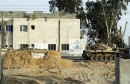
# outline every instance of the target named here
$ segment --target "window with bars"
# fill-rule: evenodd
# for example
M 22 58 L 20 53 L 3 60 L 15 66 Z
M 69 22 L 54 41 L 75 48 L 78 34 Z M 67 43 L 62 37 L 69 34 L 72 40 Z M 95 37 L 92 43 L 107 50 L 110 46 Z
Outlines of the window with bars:
M 0 33 L 2 30 L 2 26 L 0 24 Z
M 27 32 L 28 30 L 27 25 L 20 25 L 20 31 L 23 32 Z
M 6 31 L 9 32 L 13 32 L 13 25 L 6 25 Z
M 56 44 L 48 44 L 48 50 L 56 50 Z
M 20 44 L 20 48 L 23 49 L 28 49 L 28 44 Z
M 62 50 L 69 50 L 69 44 L 62 44 Z

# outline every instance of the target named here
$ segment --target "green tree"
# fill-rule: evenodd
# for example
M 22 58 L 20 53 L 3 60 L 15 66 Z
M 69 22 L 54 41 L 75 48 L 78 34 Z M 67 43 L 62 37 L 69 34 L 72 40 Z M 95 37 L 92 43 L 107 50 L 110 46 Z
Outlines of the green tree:
M 122 15 L 122 11 L 126 11 L 129 0 L 97 0 L 96 2 L 92 1 L 87 1 L 85 5 L 86 5 L 86 9 L 85 10 L 82 6 L 82 0 L 51 0 L 49 1 L 50 7 L 50 11 L 53 12 L 54 12 L 57 7 L 58 9 L 58 11 L 64 11 L 64 13 L 76 13 L 77 15 L 76 17 L 80 19 L 81 20 L 81 24 L 85 25 L 88 30 L 89 30 L 87 35 L 89 36 L 90 40 L 96 41 L 96 39 L 98 39 L 102 41 L 104 43 L 109 45 L 110 47 L 113 43 L 117 41 L 112 41 L 116 39 L 112 39 L 117 36 L 117 24 L 119 20 L 120 20 Z
M 50 12 L 54 12 L 56 9 L 57 7 L 58 9 L 58 11 L 64 11 L 66 13 L 75 13 L 77 8 L 80 6 L 81 6 L 82 2 L 82 0 L 51 0 L 49 1 L 50 7 Z
M 93 32 L 97 34 L 92 34 L 94 35 L 101 40 L 103 41 L 101 42 L 108 44 L 110 46 L 111 46 L 113 41 L 112 40 L 112 36 L 115 36 L 117 32 L 117 24 L 118 22 L 121 18 L 122 14 L 122 10 L 125 10 L 123 11 L 127 10 L 127 6 L 129 1 L 127 0 L 100 0 L 102 1 L 92 2 L 94 1 L 88 2 L 90 1 L 86 2 L 86 10 L 88 11 L 87 14 L 87 18 L 89 23 L 87 24 L 89 24 L 93 27 L 91 27 L 91 32 L 92 30 L 97 32 Z

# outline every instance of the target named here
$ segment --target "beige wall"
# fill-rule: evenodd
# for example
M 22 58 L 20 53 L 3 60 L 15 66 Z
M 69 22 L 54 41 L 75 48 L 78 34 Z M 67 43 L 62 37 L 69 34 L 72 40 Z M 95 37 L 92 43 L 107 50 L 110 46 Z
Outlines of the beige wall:
M 46 18 L 48 19 L 42 18 L 38 18 L 34 20 L 30 19 L 29 21 L 27 18 L 4 18 L 4 21 L 6 21 L 6 24 L 4 25 L 13 25 L 13 33 L 6 32 L 7 36 L 6 37 L 6 44 L 4 45 L 13 45 L 13 49 L 20 49 L 20 44 L 27 44 L 31 46 L 28 47 L 32 48 L 31 45 L 31 44 L 45 44 L 48 49 L 48 44 L 56 44 L 56 50 L 58 50 L 58 46 L 59 38 L 58 39 L 59 34 L 58 33 L 60 27 L 60 50 L 62 51 L 62 55 L 73 56 L 74 56 L 75 52 L 78 56 L 80 54 L 81 56 L 83 50 L 85 49 L 85 43 L 83 39 L 81 41 L 80 38 L 80 20 L 78 19 L 54 19 Z M 80 51 L 77 54 L 77 51 L 73 52 L 66 50 L 61 50 L 61 44 L 67 44 L 72 45 L 71 42 L 71 40 L 78 40 L 76 39 L 80 40 L 81 46 L 82 47 Z M 20 25 L 27 25 L 28 27 L 28 31 L 26 32 L 21 32 L 20 29 Z M 31 25 L 33 25 L 35 26 L 35 30 L 31 29 Z M 1 34 L 0 32 L 0 36 L 1 38 Z M 0 20 L 2 20 L 1 18 Z
M 60 32 L 61 36 L 61 40 L 62 38 L 61 43 L 69 43 L 69 39 L 80 39 L 80 20 L 76 19 L 62 19 L 61 22 L 61 34 Z
M 2 47 L 3 44 L 4 48 L 6 48 L 11 49 L 13 44 L 13 32 L 7 32 L 6 29 L 6 25 L 13 25 L 13 19 L 11 18 L 3 18 L 3 24 L 2 22 L 2 18 L 0 18 L 0 23 L 1 27 L 4 27 L 5 31 L 3 34 L 1 30 L 0 33 L 0 41 L 1 39 L 0 43 L 0 47 Z
M 58 49 L 58 33 L 59 23 L 59 19 L 46 19 L 45 21 L 45 18 L 40 18 L 33 20 L 29 20 L 29 21 L 25 18 L 14 18 L 13 23 L 14 27 L 13 42 L 13 47 L 14 49 L 18 49 L 20 48 L 20 44 L 29 44 L 29 45 L 37 43 L 54 44 L 56 44 Z M 79 39 L 80 37 L 80 20 L 78 19 L 60 19 L 60 43 L 63 44 L 69 44 L 69 39 Z M 20 32 L 20 25 L 28 25 L 28 32 Z M 31 29 L 31 25 L 35 25 L 35 30 L 33 30 Z
M 130 36 L 128 36 L 128 47 L 130 47 Z

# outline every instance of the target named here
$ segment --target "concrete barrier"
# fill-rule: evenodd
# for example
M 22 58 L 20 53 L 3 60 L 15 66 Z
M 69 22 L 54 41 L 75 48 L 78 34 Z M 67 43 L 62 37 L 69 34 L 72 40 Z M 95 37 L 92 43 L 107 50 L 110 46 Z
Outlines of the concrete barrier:
M 3 59 L 0 53 L 0 84 L 2 84 L 3 74 Z
M 130 59 L 117 59 L 116 62 L 116 84 L 130 84 Z

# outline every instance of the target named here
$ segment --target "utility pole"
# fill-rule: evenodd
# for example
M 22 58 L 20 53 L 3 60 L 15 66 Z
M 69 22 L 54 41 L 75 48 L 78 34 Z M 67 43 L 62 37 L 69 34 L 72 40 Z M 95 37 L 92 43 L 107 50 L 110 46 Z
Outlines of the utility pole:
M 61 23 L 60 25 L 60 20 L 59 18 L 58 25 L 58 51 L 60 51 L 60 27 Z
M 1 42 L 2 48 L 5 48 L 5 44 L 6 40 L 5 35 L 5 24 L 3 16 L 2 19 L 2 38 L 1 36 L 2 44 Z
M 5 24 L 6 24 L 3 17 L 2 18 L 2 22 L 1 26 L 2 24 L 1 32 L 2 30 L 1 37 L 1 48 L 5 48 L 6 40 L 6 35 L 5 28 Z M 0 50 L 0 84 L 2 84 L 3 80 L 3 57 L 2 54 L 3 56 L 2 52 L 4 51 Z
M 2 54 L 2 50 L 0 53 L 0 84 L 2 84 L 3 76 L 3 58 L 1 52 Z

